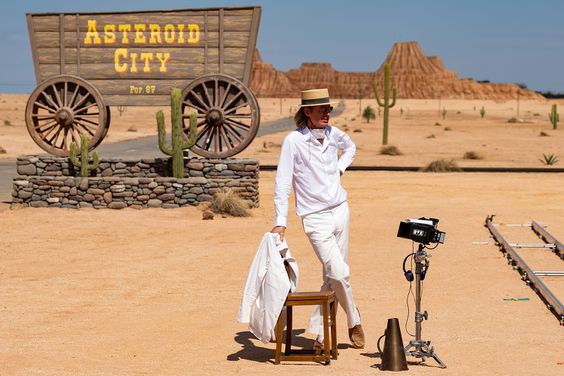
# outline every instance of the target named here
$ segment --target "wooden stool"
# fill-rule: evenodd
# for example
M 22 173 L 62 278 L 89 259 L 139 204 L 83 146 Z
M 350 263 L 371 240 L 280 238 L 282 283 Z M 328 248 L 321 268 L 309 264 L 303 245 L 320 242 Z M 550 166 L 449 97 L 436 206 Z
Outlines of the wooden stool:
M 286 309 L 286 341 L 284 354 L 281 353 L 284 324 L 284 308 L 279 316 L 276 327 L 276 343 L 275 364 L 279 364 L 281 360 L 294 361 L 310 361 L 323 362 L 329 365 L 331 358 L 337 359 L 336 307 L 336 299 L 333 291 L 327 291 L 325 292 L 303 292 L 289 293 L 284 306 Z M 323 314 L 324 341 L 322 352 L 316 353 L 314 349 L 294 350 L 291 349 L 292 335 L 292 320 L 293 306 L 313 306 L 316 305 L 321 305 Z M 332 333 L 329 337 L 329 331 Z

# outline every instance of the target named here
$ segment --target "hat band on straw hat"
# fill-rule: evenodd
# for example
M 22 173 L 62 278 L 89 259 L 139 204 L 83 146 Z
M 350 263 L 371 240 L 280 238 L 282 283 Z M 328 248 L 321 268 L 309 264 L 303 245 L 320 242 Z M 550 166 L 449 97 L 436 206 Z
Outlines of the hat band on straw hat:
M 302 99 L 301 107 L 302 106 L 310 106 L 326 104 L 330 104 L 332 103 L 329 97 L 325 97 L 325 98 L 306 99 Z

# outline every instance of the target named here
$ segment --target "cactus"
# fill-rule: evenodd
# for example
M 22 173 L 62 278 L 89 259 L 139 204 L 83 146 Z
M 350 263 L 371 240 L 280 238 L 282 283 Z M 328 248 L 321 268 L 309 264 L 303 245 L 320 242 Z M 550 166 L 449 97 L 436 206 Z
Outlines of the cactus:
M 480 110 L 480 114 L 481 118 L 485 118 L 484 117 L 486 113 L 485 108 L 482 106 Z
M 557 111 L 557 105 L 555 104 L 553 104 L 551 113 L 549 115 L 549 119 L 552 125 L 553 125 L 553 129 L 557 129 L 557 125 L 559 121 L 559 114 Z
M 171 123 L 172 130 L 170 148 L 165 144 L 166 132 L 164 125 L 164 112 L 158 111 L 156 116 L 157 120 L 159 148 L 163 153 L 172 157 L 172 164 L 173 176 L 177 178 L 184 178 L 184 169 L 183 150 L 191 147 L 196 143 L 197 129 L 196 123 L 197 119 L 197 115 L 193 112 L 190 116 L 190 123 L 189 138 L 184 134 L 183 127 L 183 121 L 181 103 L 182 105 L 181 90 L 176 88 L 171 91 Z
M 397 90 L 396 87 L 393 87 L 392 92 L 392 102 L 390 103 L 389 93 L 390 89 L 390 69 L 389 64 L 384 64 L 384 101 L 382 102 L 379 97 L 376 82 L 373 82 L 372 85 L 375 96 L 378 106 L 384 108 L 383 121 L 383 145 L 387 145 L 388 139 L 388 130 L 389 108 L 391 108 L 395 105 L 396 101 Z
M 70 147 L 70 159 L 73 165 L 80 168 L 80 173 L 81 177 L 88 177 L 91 171 L 96 170 L 99 164 L 99 156 L 97 151 L 94 151 L 93 154 L 92 164 L 89 163 L 88 152 L 88 147 L 89 139 L 84 135 L 82 135 L 81 138 L 80 157 L 80 161 L 78 160 L 77 155 L 77 145 L 75 141 L 72 141 Z
M 118 111 L 120 115 L 120 117 L 123 115 L 121 114 L 127 110 L 127 106 L 120 105 L 118 106 L 117 107 Z

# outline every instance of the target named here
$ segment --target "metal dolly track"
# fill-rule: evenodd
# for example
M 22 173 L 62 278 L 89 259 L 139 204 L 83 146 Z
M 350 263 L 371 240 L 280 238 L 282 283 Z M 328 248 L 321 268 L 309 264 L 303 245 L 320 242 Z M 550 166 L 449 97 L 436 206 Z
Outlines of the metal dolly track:
M 543 244 L 526 244 L 510 243 L 504 238 L 496 227 L 492 222 L 494 215 L 489 215 L 486 219 L 485 224 L 500 247 L 500 250 L 505 253 L 509 263 L 516 266 L 521 275 L 523 280 L 532 287 L 546 304 L 549 309 L 556 315 L 559 320 L 561 325 L 564 325 L 564 306 L 539 277 L 548 275 L 555 276 L 563 276 L 564 272 L 554 271 L 534 271 L 519 255 L 515 248 L 526 247 L 530 248 L 535 247 L 550 248 L 563 260 L 564 246 L 542 226 L 538 222 L 534 221 L 530 224 L 531 229 L 547 243 Z

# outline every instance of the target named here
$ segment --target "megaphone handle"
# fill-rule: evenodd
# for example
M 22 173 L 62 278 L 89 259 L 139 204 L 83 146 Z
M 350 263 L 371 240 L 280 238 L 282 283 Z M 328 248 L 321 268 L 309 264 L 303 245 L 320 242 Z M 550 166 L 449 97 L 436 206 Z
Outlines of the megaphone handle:
M 381 336 L 379 338 L 377 342 L 377 347 L 380 354 L 383 354 L 383 352 L 380 346 L 380 341 L 381 343 L 382 337 L 383 339 L 386 335 L 387 330 L 385 330 L 384 334 Z

